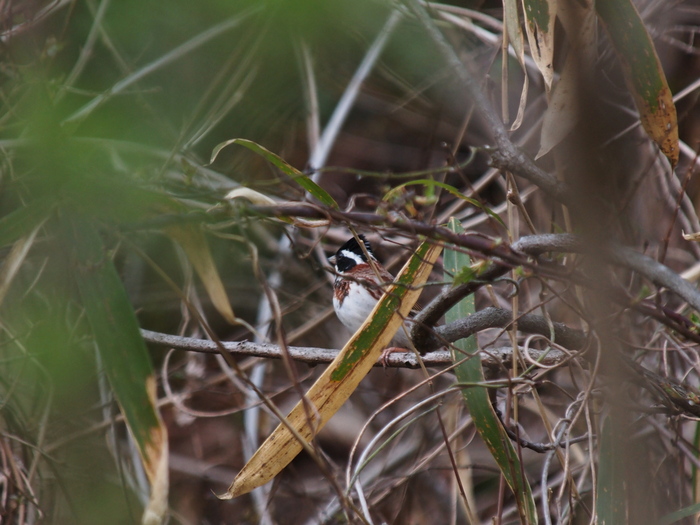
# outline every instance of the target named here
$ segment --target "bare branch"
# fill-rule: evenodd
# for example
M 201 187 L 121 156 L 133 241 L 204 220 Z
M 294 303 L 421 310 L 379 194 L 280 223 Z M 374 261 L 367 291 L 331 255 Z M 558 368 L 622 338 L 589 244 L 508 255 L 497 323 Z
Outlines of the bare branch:
M 692 285 L 666 266 L 651 258 L 626 247 L 608 244 L 603 251 L 595 254 L 612 263 L 633 270 L 655 284 L 664 287 L 678 295 L 690 304 L 696 311 L 700 311 L 700 292 Z M 513 245 L 513 249 L 533 255 L 550 252 L 588 253 L 589 249 L 583 239 L 573 234 L 547 234 L 534 236 L 524 237 Z
M 624 290 L 593 280 L 560 265 L 536 260 L 531 257 L 548 252 L 562 252 L 585 253 L 606 259 L 609 263 L 621 266 L 637 272 L 648 280 L 677 294 L 691 305 L 696 311 L 700 312 L 700 292 L 671 269 L 649 257 L 628 248 L 610 244 L 592 254 L 585 240 L 573 234 L 549 234 L 523 237 L 511 246 L 499 239 L 491 239 L 475 234 L 455 234 L 446 228 L 409 219 L 402 216 L 359 212 L 345 212 L 306 205 L 300 206 L 250 206 L 251 211 L 270 216 L 297 216 L 313 218 L 327 218 L 342 223 L 390 226 L 397 230 L 407 233 L 424 235 L 436 241 L 443 241 L 490 258 L 495 261 L 480 277 L 478 282 L 472 282 L 445 293 L 434 300 L 422 316 L 417 317 L 417 321 L 426 325 L 432 324 L 459 300 L 487 282 L 501 275 L 510 268 L 520 266 L 530 269 L 545 277 L 573 283 L 604 292 L 614 301 L 624 306 L 637 309 L 672 328 L 691 340 L 699 343 L 700 337 L 688 329 L 693 324 L 670 310 L 662 307 L 660 311 L 652 305 L 632 300 Z
M 141 333 L 145 341 L 152 344 L 181 350 L 214 354 L 219 354 L 218 345 L 212 341 L 165 334 L 142 329 Z M 278 345 L 244 342 L 223 342 L 224 348 L 233 355 L 281 359 L 283 351 Z M 290 346 L 286 348 L 293 360 L 313 365 L 330 363 L 337 355 L 340 350 L 308 347 L 298 347 Z M 488 369 L 499 370 L 511 363 L 512 357 L 512 346 L 490 349 L 481 353 L 482 365 Z M 546 366 L 554 366 L 570 358 L 570 355 L 557 349 L 543 350 L 527 349 L 531 358 Z M 421 367 L 418 358 L 410 352 L 395 352 L 387 356 L 386 365 L 390 367 L 416 369 Z M 426 353 L 421 359 L 425 367 L 441 367 L 453 364 L 452 356 L 446 349 Z M 375 366 L 379 367 L 383 365 L 379 360 Z
M 433 339 L 433 345 L 440 345 L 440 340 L 453 342 L 471 335 L 487 328 L 506 328 L 513 323 L 512 313 L 504 309 L 489 307 L 467 317 L 446 325 L 434 328 L 436 335 Z M 544 317 L 531 314 L 526 314 L 519 317 L 517 321 L 517 327 L 519 331 L 532 334 L 536 334 L 548 337 L 554 336 L 552 340 L 559 345 L 572 350 L 582 349 L 586 343 L 586 336 L 583 331 L 570 328 L 562 323 L 549 323 Z M 433 348 L 432 344 L 426 348 Z

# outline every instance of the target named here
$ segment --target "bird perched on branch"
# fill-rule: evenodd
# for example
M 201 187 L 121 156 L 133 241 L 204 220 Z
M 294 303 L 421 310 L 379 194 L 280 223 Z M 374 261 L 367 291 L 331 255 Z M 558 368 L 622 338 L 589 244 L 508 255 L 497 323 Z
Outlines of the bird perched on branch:
M 375 257 L 370 244 L 363 235 L 358 235 L 362 245 L 353 237 L 340 247 L 334 256 L 330 257 L 329 261 L 334 267 L 336 274 L 334 285 L 333 305 L 337 316 L 342 323 L 353 333 L 362 325 L 384 293 L 385 288 L 393 282 L 394 278 Z M 384 351 L 383 358 L 391 352 L 411 347 L 408 334 L 409 324 L 404 321 L 404 326 L 400 328 L 392 340 L 393 347 Z

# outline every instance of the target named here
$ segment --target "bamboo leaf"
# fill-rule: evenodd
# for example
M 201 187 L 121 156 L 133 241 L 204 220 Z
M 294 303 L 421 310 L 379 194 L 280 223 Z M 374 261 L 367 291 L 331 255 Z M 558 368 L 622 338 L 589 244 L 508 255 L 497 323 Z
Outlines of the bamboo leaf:
M 504 16 L 504 20 L 505 30 L 508 36 L 508 42 L 513 47 L 517 59 L 523 68 L 525 63 L 524 58 L 524 39 L 518 11 L 518 4 L 517 0 L 503 0 Z
M 237 138 L 226 141 L 217 145 L 214 149 L 210 160 L 210 164 L 214 162 L 220 152 L 229 145 L 236 144 L 243 146 L 261 156 L 274 165 L 290 177 L 310 194 L 320 202 L 325 205 L 334 208 L 339 208 L 334 199 L 322 188 L 306 175 L 289 164 L 277 155 L 256 143 L 246 139 Z
M 494 411 L 485 387 L 473 386 L 462 390 L 465 402 L 476 428 L 498 465 L 505 480 L 514 494 L 522 523 L 537 524 L 537 513 L 533 494 L 522 465 L 517 453 Z M 458 365 L 454 370 L 459 383 L 473 385 L 485 382 L 484 378 L 476 338 L 471 336 L 453 343 L 459 352 L 452 348 L 454 362 L 461 361 L 467 355 L 475 356 Z M 469 267 L 471 263 L 468 255 L 459 251 L 447 249 L 444 256 L 445 279 L 450 280 L 456 275 L 463 275 L 462 268 Z M 464 298 L 448 312 L 445 317 L 447 324 L 467 317 L 475 312 L 474 295 Z M 448 226 L 453 232 L 458 233 L 463 231 L 460 223 L 452 217 Z
M 557 2 L 553 0 L 523 0 L 523 9 L 531 55 L 544 79 L 547 92 L 551 89 L 553 77 L 554 31 Z
M 684 518 L 690 517 L 699 513 L 700 513 L 700 503 L 696 503 L 662 517 L 657 523 L 657 525 L 671 525 L 679 521 Z
M 62 125 L 73 129 L 97 108 L 113 97 L 144 77 L 160 69 L 174 61 L 197 49 L 213 39 L 237 26 L 244 20 L 260 8 L 256 7 L 224 21 L 202 32 L 150 63 L 138 69 L 116 83 L 104 93 L 95 97 L 76 112 L 63 121 Z
M 300 400 L 287 417 L 287 422 L 308 443 L 349 397 L 376 362 L 382 351 L 391 340 L 420 295 L 420 287 L 428 278 L 434 263 L 440 254 L 441 247 L 424 242 L 405 265 L 400 274 L 365 322 L 348 342 L 336 358 L 308 391 L 305 402 Z M 222 499 L 230 499 L 247 493 L 271 480 L 296 457 L 303 447 L 285 424 L 281 422 L 238 474 L 226 493 L 218 497 Z
M 651 38 L 646 29 L 640 16 L 631 0 L 596 1 L 596 11 L 604 24 L 622 65 L 626 81 L 635 101 L 643 127 L 652 140 L 656 143 L 674 168 L 678 162 L 679 154 L 678 121 L 672 95 Z
M 512 131 L 517 130 L 522 123 L 525 108 L 527 100 L 529 82 L 529 78 L 524 56 L 524 40 L 522 28 L 519 18 L 517 0 L 503 0 L 504 14 L 504 27 L 510 44 L 514 49 L 516 58 L 523 72 L 523 86 L 521 92 L 517 115 L 510 129 Z M 503 62 L 507 65 L 507 61 Z
M 151 496 L 143 517 L 143 524 L 161 523 L 167 508 L 168 482 L 168 447 L 167 430 L 156 408 L 156 383 L 149 355 L 140 333 L 136 317 L 115 267 L 110 259 L 94 226 L 85 220 L 75 218 L 67 220 L 68 236 L 67 245 L 73 246 L 72 263 L 77 270 L 76 281 L 84 309 L 106 374 L 132 436 L 135 441 L 151 486 Z
M 0 304 L 2 304 L 14 278 L 15 278 L 32 246 L 37 235 L 43 224 L 43 221 L 34 227 L 34 229 L 27 235 L 17 240 L 7 257 L 5 259 L 0 270 Z
M 614 525 L 627 523 L 626 512 L 627 494 L 625 488 L 625 470 L 622 458 L 626 451 L 620 449 L 627 439 L 615 434 L 613 422 L 609 416 L 604 423 L 601 432 L 598 466 L 597 493 L 596 511 L 599 525 Z
M 42 199 L 37 199 L 27 205 L 9 213 L 0 219 L 0 248 L 10 244 L 28 235 L 38 226 L 43 223 L 53 210 L 54 205 Z

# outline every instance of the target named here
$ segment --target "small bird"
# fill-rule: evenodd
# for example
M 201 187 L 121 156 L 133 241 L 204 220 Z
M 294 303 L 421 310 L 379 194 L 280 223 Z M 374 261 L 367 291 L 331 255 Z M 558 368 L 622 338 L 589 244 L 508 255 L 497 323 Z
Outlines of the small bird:
M 364 245 L 365 251 L 354 237 L 341 246 L 334 256 L 330 257 L 329 261 L 334 267 L 336 274 L 334 285 L 333 305 L 337 316 L 342 323 L 353 333 L 362 325 L 384 293 L 384 288 L 394 281 L 394 277 L 386 270 L 376 258 L 369 243 L 363 235 L 358 235 Z M 407 332 L 409 328 L 405 322 L 392 340 L 392 345 L 396 347 L 409 348 L 410 344 Z M 368 263 L 368 255 L 373 263 Z

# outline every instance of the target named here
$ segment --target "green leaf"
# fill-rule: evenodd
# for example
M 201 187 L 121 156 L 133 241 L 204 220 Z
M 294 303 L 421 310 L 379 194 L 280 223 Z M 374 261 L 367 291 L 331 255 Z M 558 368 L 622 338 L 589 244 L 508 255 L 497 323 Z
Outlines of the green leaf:
M 636 104 L 643 127 L 649 136 L 655 141 L 674 167 L 678 164 L 679 154 L 678 125 L 676 111 L 672 95 L 651 38 L 645 27 L 641 18 L 631 0 L 606 0 L 595 2 L 596 10 L 605 27 L 620 60 L 625 78 Z
M 670 525 L 679 521 L 684 518 L 692 516 L 700 512 L 700 503 L 696 503 L 662 517 L 657 523 L 657 525 Z
M 477 276 L 477 272 L 472 267 L 467 265 L 460 268 L 454 276 L 452 282 L 454 287 L 462 284 L 466 284 L 474 280 Z M 470 257 L 465 256 L 466 260 Z M 473 298 L 471 298 L 472 302 L 473 304 Z
M 502 474 L 514 495 L 522 523 L 537 524 L 537 514 L 533 494 L 519 457 L 507 434 L 494 411 L 485 387 L 473 386 L 462 390 L 465 402 L 477 430 L 497 463 Z M 452 350 L 455 362 L 460 361 L 467 355 L 474 356 L 458 365 L 454 370 L 459 384 L 483 384 L 484 378 L 475 335 L 452 344 L 460 351 Z M 454 250 L 446 249 L 443 260 L 446 280 L 461 273 L 463 268 L 470 266 L 470 259 L 467 254 Z M 464 298 L 446 314 L 445 319 L 448 323 L 467 317 L 475 312 L 474 295 Z M 457 234 L 463 231 L 458 221 L 451 217 L 448 227 Z
M 0 269 L 0 304 L 2 304 L 11 285 L 33 245 L 37 235 L 43 224 L 43 222 L 35 226 L 34 230 L 29 234 L 24 236 L 16 241 L 9 253 L 5 258 Z
M 0 220 L 0 248 L 15 242 L 22 237 L 28 235 L 49 216 L 54 207 L 47 201 L 41 200 L 33 200 L 31 203 L 8 214 Z
M 322 188 L 306 175 L 289 164 L 277 155 L 256 143 L 246 139 L 237 138 L 226 141 L 217 145 L 214 149 L 210 160 L 210 164 L 214 162 L 221 150 L 232 144 L 237 144 L 245 147 L 261 156 L 274 165 L 290 177 L 316 199 L 323 204 L 329 207 L 337 209 L 338 205 L 332 197 Z
M 82 302 L 106 375 L 139 451 L 152 488 L 151 500 L 144 516 L 144 520 L 162 515 L 167 507 L 167 431 L 156 408 L 156 383 L 149 355 L 140 333 L 136 317 L 120 278 L 93 224 L 82 218 L 66 219 L 67 234 L 66 245 L 73 247 L 71 263 L 76 270 L 76 281 Z
M 626 474 L 624 462 L 622 459 L 626 451 L 619 448 L 625 447 L 626 438 L 615 434 L 615 424 L 609 416 L 602 425 L 598 466 L 597 494 L 596 511 L 599 525 L 614 525 L 626 523 L 626 504 L 628 500 L 625 488 L 625 478 Z

